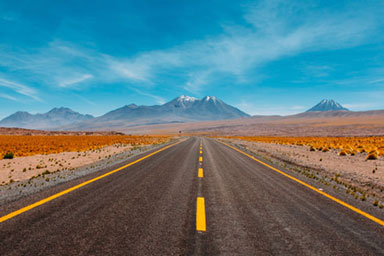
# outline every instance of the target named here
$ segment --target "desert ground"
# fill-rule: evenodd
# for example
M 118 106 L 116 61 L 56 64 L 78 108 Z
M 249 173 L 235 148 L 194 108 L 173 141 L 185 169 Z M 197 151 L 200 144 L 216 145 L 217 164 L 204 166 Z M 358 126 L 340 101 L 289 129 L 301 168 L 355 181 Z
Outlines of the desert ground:
M 94 163 L 103 159 L 109 158 L 113 155 L 119 154 L 123 152 L 129 151 L 134 147 L 130 145 L 114 145 L 104 147 L 97 150 L 91 150 L 80 152 L 65 152 L 56 154 L 40 155 L 28 156 L 11 159 L 5 159 L 1 160 L 0 171 L 0 182 L 2 185 L 14 182 L 27 180 L 39 176 L 43 173 L 49 174 L 50 173 L 59 172 L 65 170 L 74 170 L 80 167 Z
M 169 142 L 176 138 L 169 136 L 129 136 L 114 132 L 57 132 L 8 128 L 0 128 L 0 152 L 1 156 L 0 165 L 0 185 L 3 186 L 13 184 L 29 182 L 34 179 L 39 178 L 46 182 L 50 182 L 50 174 L 60 177 L 61 172 L 65 176 L 80 169 L 99 169 L 100 166 L 106 167 L 116 161 L 116 156 L 126 157 Z M 11 152 L 11 157 L 7 157 Z

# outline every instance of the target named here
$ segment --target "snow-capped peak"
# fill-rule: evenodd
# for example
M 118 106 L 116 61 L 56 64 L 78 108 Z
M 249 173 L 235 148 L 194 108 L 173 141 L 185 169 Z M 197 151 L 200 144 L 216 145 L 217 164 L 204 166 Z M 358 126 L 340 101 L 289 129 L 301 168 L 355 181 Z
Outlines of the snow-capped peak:
M 307 112 L 320 111 L 348 111 L 348 109 L 343 107 L 342 105 L 338 103 L 331 99 L 323 99 L 322 101 L 307 111 Z
M 206 96 L 206 98 L 205 96 L 203 100 L 206 101 L 210 101 L 211 100 L 215 102 L 217 100 L 215 96 Z
M 199 99 L 192 97 L 184 95 L 181 95 L 178 99 L 178 101 L 182 101 L 186 102 L 185 101 L 189 102 L 193 102 Z

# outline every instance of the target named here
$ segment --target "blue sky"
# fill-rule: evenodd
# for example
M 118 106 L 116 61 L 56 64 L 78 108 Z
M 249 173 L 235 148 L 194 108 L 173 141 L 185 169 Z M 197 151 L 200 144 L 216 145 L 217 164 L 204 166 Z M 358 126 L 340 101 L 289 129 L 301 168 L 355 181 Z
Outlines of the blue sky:
M 148 105 L 161 104 L 183 94 L 201 98 L 206 95 L 215 96 L 251 114 L 290 114 L 304 111 L 324 98 L 334 99 L 352 110 L 384 109 L 384 18 L 384 1 L 231 1 L 227 0 L 199 1 L 162 0 L 142 1 L 87 1 L 73 0 L 59 1 L 41 0 L 27 1 L 1 0 L 0 8 L 0 119 L 18 110 L 33 112 L 46 112 L 54 107 L 65 106 L 80 112 L 98 115 L 130 103 Z

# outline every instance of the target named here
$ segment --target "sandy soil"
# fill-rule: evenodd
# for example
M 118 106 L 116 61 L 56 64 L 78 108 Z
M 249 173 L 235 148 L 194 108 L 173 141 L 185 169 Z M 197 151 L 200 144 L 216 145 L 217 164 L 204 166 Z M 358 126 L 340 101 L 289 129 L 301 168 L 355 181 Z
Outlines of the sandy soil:
M 34 176 L 36 176 L 47 171 L 52 172 L 66 170 L 70 170 L 96 162 L 102 159 L 108 158 L 116 154 L 131 150 L 133 147 L 129 145 L 113 145 L 96 150 L 92 150 L 83 152 L 65 152 L 57 154 L 41 155 L 13 158 L 15 159 L 4 159 L 0 160 L 0 184 L 3 185 L 15 181 L 21 181 L 29 179 Z
M 320 173 L 320 175 L 331 178 L 337 177 L 338 181 L 362 188 L 366 192 L 370 194 L 380 194 L 384 200 L 384 158 L 380 158 L 376 160 L 366 160 L 366 153 L 358 153 L 354 156 L 339 156 L 336 150 L 332 150 L 328 152 L 310 151 L 308 147 L 304 146 L 286 145 L 281 145 L 269 143 L 253 142 L 232 139 L 230 140 L 225 139 L 233 144 L 239 145 L 244 148 L 253 152 L 257 153 L 261 156 L 268 157 L 281 160 L 286 163 L 292 163 L 301 167 L 308 168 Z

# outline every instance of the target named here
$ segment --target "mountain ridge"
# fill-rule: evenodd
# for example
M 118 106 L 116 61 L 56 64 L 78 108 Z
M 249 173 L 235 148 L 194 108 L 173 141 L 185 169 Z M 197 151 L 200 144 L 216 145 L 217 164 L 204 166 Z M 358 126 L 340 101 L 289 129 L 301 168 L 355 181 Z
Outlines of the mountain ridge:
M 78 128 L 82 129 L 98 127 L 103 125 L 112 127 L 126 125 L 132 126 L 139 125 L 146 125 L 168 123 L 174 123 L 209 120 L 220 120 L 233 119 L 251 116 L 236 108 L 225 103 L 219 99 L 213 96 L 207 96 L 199 100 L 199 99 L 189 96 L 181 95 L 161 105 L 144 106 L 130 105 L 126 105 L 120 108 L 110 111 L 103 115 L 94 119 L 94 120 L 82 122 L 70 128 Z
M 30 128 L 31 129 L 49 129 L 53 128 L 67 125 L 86 120 L 93 119 L 94 117 L 88 114 L 81 114 L 72 110 L 72 109 L 64 107 L 60 107 L 58 108 L 54 108 L 49 111 L 45 113 L 30 114 L 29 112 L 23 111 L 18 111 L 6 117 L 0 121 L 0 126 L 5 127 Z
M 0 121 L 0 126 L 25 128 L 44 129 L 51 129 L 56 128 L 70 130 L 77 129 L 81 130 L 90 129 L 97 127 L 113 127 L 152 124 L 173 123 L 210 120 L 221 120 L 241 118 L 251 116 L 246 113 L 232 106 L 225 103 L 214 96 L 206 96 L 201 99 L 183 95 L 161 105 L 141 106 L 132 103 L 110 111 L 99 117 L 94 117 L 90 115 L 83 115 L 68 108 L 61 107 L 59 108 L 54 108 L 46 113 L 42 114 L 31 114 L 27 112 L 19 111 L 7 117 Z

